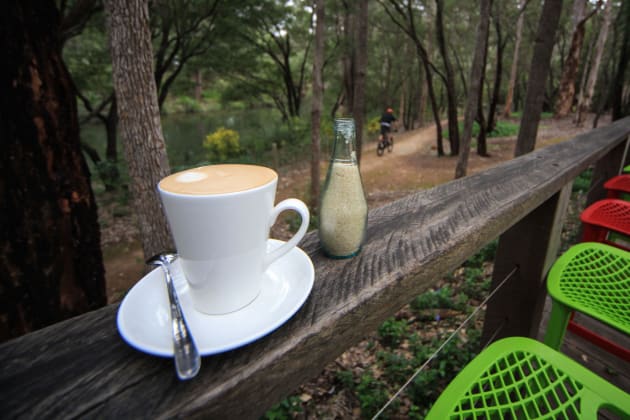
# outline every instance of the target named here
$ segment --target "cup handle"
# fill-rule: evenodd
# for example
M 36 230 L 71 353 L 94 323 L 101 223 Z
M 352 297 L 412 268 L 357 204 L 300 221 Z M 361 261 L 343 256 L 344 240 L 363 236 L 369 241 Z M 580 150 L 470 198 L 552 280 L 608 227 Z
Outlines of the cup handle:
M 269 265 L 295 247 L 304 236 L 307 231 L 309 223 L 309 212 L 307 206 L 301 201 L 297 199 L 291 198 L 282 201 L 275 206 L 270 216 L 269 223 L 270 228 L 275 222 L 280 213 L 287 210 L 295 210 L 301 217 L 301 226 L 291 239 L 266 255 L 263 264 L 265 271 Z

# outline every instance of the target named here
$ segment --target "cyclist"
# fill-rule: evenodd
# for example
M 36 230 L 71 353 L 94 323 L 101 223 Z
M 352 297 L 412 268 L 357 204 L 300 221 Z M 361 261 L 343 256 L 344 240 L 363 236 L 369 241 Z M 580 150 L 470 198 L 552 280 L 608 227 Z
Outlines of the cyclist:
M 387 108 L 385 112 L 382 115 L 380 119 L 380 127 L 381 139 L 389 143 L 389 132 L 391 131 L 392 125 L 397 119 L 392 112 L 394 112 L 392 108 Z

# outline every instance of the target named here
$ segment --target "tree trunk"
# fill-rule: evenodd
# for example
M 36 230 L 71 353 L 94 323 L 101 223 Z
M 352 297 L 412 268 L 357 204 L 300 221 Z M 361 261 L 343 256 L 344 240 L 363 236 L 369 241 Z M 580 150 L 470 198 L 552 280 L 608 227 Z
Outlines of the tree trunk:
M 573 35 L 571 46 L 567 58 L 563 67 L 563 72 L 560 80 L 558 98 L 556 103 L 554 117 L 559 118 L 567 116 L 571 111 L 575 94 L 575 80 L 579 67 L 580 55 L 585 33 L 585 28 L 583 24 L 579 24 Z
M 408 71 L 401 75 L 399 96 L 398 101 L 398 108 L 400 117 L 398 123 L 402 122 L 402 127 L 406 130 L 413 129 L 414 120 L 416 116 L 413 114 L 414 110 L 413 103 L 415 96 L 415 87 L 412 78 L 414 71 L 410 70 L 414 67 L 410 65 Z M 403 42 L 401 53 L 402 53 L 404 57 L 409 57 L 410 55 L 409 49 L 410 45 L 408 42 Z
M 523 23 L 524 17 L 524 8 L 526 5 L 528 0 L 521 0 L 519 7 L 519 15 L 517 21 L 515 37 L 514 51 L 506 97 L 505 108 L 504 106 L 503 116 L 507 118 L 511 117 L 513 97 L 515 88 L 518 68 L 518 61 L 522 36 Z
M 487 61 L 489 34 L 489 26 L 486 32 L 485 48 L 483 55 L 483 64 L 482 66 L 479 92 L 478 96 L 477 111 L 474 121 L 477 122 L 479 130 L 476 137 L 477 147 L 477 154 L 480 156 L 487 157 L 487 139 L 488 125 L 489 121 L 486 120 L 484 113 L 484 84 L 486 83 Z M 490 96 L 490 90 L 487 86 L 488 93 Z M 479 7 L 483 7 L 482 3 Z M 492 0 L 489 0 L 491 4 Z
M 421 69 L 419 72 L 419 78 L 421 81 L 421 91 L 419 107 L 419 126 L 422 127 L 425 123 L 425 117 L 427 106 L 427 102 L 429 94 L 429 90 L 433 88 L 429 85 L 425 70 L 425 78 L 421 77 L 423 73 Z M 425 40 L 426 42 L 426 48 L 425 48 L 427 59 L 428 60 L 432 52 L 432 38 L 431 36 L 426 36 Z M 442 141 L 441 137 L 437 145 L 438 152 L 438 156 L 444 156 Z M 432 13 L 433 3 L 428 1 L 427 5 L 429 13 Z M 422 55 L 419 55 L 419 66 L 423 68 L 423 62 Z M 429 29 L 429 22 L 426 23 L 427 29 L 427 35 L 431 33 Z M 437 130 L 442 128 L 438 125 Z M 437 116 L 439 122 L 439 115 L 438 117 Z
M 3 152 L 0 158 L 0 249 L 0 341 L 5 340 L 102 306 L 106 304 L 106 292 L 96 205 L 91 187 L 89 172 L 81 150 L 75 90 L 61 54 L 60 18 L 54 2 L 11 0 L 4 6 L 0 21 L 1 32 L 0 45 L 5 57 L 0 88 L 0 136 Z
M 406 74 L 402 76 L 400 93 L 399 94 L 399 99 L 398 108 L 402 125 L 407 130 L 409 126 L 410 118 L 409 110 L 406 105 L 406 96 L 409 90 L 409 80 Z M 406 57 L 409 54 L 405 54 Z
M 342 77 L 344 89 L 342 114 L 352 115 L 354 107 L 354 86 L 355 82 L 354 78 L 356 73 L 354 69 L 356 61 L 354 56 L 356 52 L 355 43 L 355 7 L 353 2 L 348 3 L 344 0 L 343 32 L 345 39 L 344 49 L 342 55 Z
M 429 60 L 425 51 L 418 44 L 417 48 L 420 59 L 425 71 L 426 83 L 427 87 L 436 129 L 436 143 L 438 156 L 444 156 L 443 137 L 441 122 L 437 100 L 433 87 L 432 78 L 432 72 Z
M 583 67 L 582 75 L 576 100 L 576 111 L 574 116 L 573 121 L 577 126 L 581 126 L 582 124 L 580 121 L 583 112 L 580 108 L 584 100 L 585 91 L 591 67 L 592 67 L 594 58 L 593 55 L 598 53 L 594 52 L 596 40 L 593 39 L 585 53 L 586 58 Z
M 360 163 L 362 150 L 365 113 L 365 93 L 368 53 L 367 49 L 368 33 L 368 0 L 359 0 L 358 7 L 357 23 L 356 27 L 357 31 L 357 50 L 355 56 L 356 60 L 355 73 L 354 98 L 353 114 L 356 126 L 356 135 L 357 159 Z
M 480 19 L 477 31 L 477 37 L 474 56 L 470 76 L 470 88 L 468 92 L 464 121 L 463 135 L 461 141 L 461 148 L 455 172 L 455 178 L 460 178 L 466 176 L 474 118 L 480 110 L 480 96 L 483 90 L 484 71 L 490 12 L 491 0 L 480 0 Z
M 460 146 L 457 106 L 457 99 L 454 72 L 448 56 L 444 32 L 443 19 L 443 0 L 436 0 L 436 27 L 438 46 L 444 63 L 446 76 L 447 110 L 448 115 L 449 141 L 451 148 L 451 155 L 458 155 Z
M 120 175 L 118 164 L 117 131 L 118 126 L 117 105 L 116 98 L 114 94 L 107 116 L 101 120 L 104 122 L 107 142 L 106 143 L 106 160 L 105 164 L 101 164 L 99 168 L 99 175 L 104 183 L 107 191 L 111 191 L 115 190 L 119 187 Z
M 558 97 L 555 108 L 554 117 L 559 118 L 567 116 L 571 111 L 573 106 L 575 94 L 575 82 L 579 69 L 581 52 L 585 35 L 585 26 L 588 19 L 593 15 L 592 13 L 584 17 L 584 6 L 585 0 L 575 0 L 575 11 L 574 20 L 575 26 L 568 55 L 564 63 L 562 75 L 560 81 Z
M 201 70 L 202 69 L 197 69 L 194 74 L 194 84 L 195 82 L 194 91 L 194 97 L 197 102 L 199 102 L 202 100 L 203 84 L 203 74 Z
M 594 111 L 595 114 L 592 123 L 592 129 L 597 128 L 599 119 L 605 111 L 606 107 L 610 105 L 614 87 L 612 82 L 616 67 L 614 59 L 609 59 L 605 64 L 605 68 L 601 71 L 605 78 L 607 88 L 602 88 L 603 92 L 599 95 L 597 103 L 594 106 L 595 110 Z M 616 47 L 616 34 L 612 43 L 612 50 L 614 51 Z M 613 58 L 614 54 L 610 57 Z
M 96 117 L 103 123 L 106 136 L 106 158 L 104 162 L 97 151 L 83 141 L 81 145 L 82 149 L 92 161 L 95 166 L 99 176 L 105 187 L 106 191 L 115 191 L 119 185 L 120 175 L 117 162 L 117 126 L 116 103 L 115 95 L 112 93 L 111 97 L 100 105 L 97 111 L 94 110 L 89 101 L 85 96 L 77 92 L 77 96 L 82 99 L 85 108 L 92 113 L 82 122 L 88 122 L 92 117 Z M 102 109 L 109 103 L 109 110 L 107 115 L 102 114 Z
M 549 72 L 556 31 L 562 10 L 562 0 L 545 0 L 543 6 L 539 22 L 529 73 L 529 79 L 522 118 L 515 148 L 515 157 L 534 151 L 536 140 L 537 132 L 543 105 L 545 85 Z
M 426 82 L 426 78 L 422 78 L 422 71 L 418 71 L 418 76 L 419 94 L 418 101 L 418 117 L 417 121 L 418 123 L 418 127 L 423 127 L 425 124 L 425 116 L 427 101 L 427 97 L 428 87 Z
M 157 183 L 170 172 L 160 121 L 157 93 L 153 70 L 153 60 L 147 0 L 137 0 L 130 1 L 120 0 L 106 0 L 105 5 L 108 16 L 108 29 L 114 86 L 116 94 L 121 134 L 130 174 L 133 203 L 140 226 L 142 243 L 145 259 L 159 252 L 173 249 L 173 244 L 156 190 Z
M 627 97 L 627 88 L 624 89 L 625 76 L 630 58 L 630 24 L 627 23 L 630 21 L 630 0 L 623 0 L 618 17 L 618 22 L 625 22 L 625 25 L 617 25 L 617 27 L 623 27 L 622 32 L 623 39 L 619 54 L 616 72 L 613 82 L 612 97 L 612 121 L 622 118 L 630 112 L 630 104 Z M 626 97 L 624 100 L 624 91 L 626 91 Z
M 392 75 L 394 72 L 392 60 L 390 51 L 385 51 L 385 55 L 380 62 L 379 74 L 382 74 L 381 78 L 382 80 L 379 97 L 380 108 L 384 109 L 392 106 L 393 101 L 392 94 Z M 357 58 L 357 53 L 352 53 L 355 60 L 354 67 L 356 72 Z
M 106 156 L 107 160 L 115 163 L 118 162 L 117 133 L 118 124 L 117 103 L 116 97 L 114 94 L 107 116 L 104 121 L 106 130 L 106 136 L 107 140 L 106 149 Z
M 311 120 L 311 140 L 312 144 L 311 148 L 312 152 L 311 161 L 311 212 L 318 214 L 319 206 L 320 186 L 321 132 L 320 132 L 324 90 L 323 81 L 324 41 L 325 41 L 325 0 L 315 0 L 316 25 L 315 32 L 315 42 L 313 58 L 312 93 Z
M 481 90 L 478 102 L 477 115 L 476 120 L 479 127 L 479 131 L 476 139 L 477 141 L 477 155 L 483 157 L 489 157 L 487 150 L 487 135 L 489 131 L 488 127 L 488 123 L 485 118 L 483 111 L 483 88 Z M 482 82 L 483 85 L 483 79 Z
M 499 15 L 497 12 L 497 16 L 494 18 L 496 37 L 497 37 L 496 54 L 495 75 L 493 88 L 490 100 L 488 115 L 488 120 L 486 126 L 486 130 L 488 133 L 495 130 L 497 122 L 497 110 L 501 88 L 503 69 L 503 61 L 504 51 L 506 43 L 503 37 Z M 487 149 L 483 155 L 487 156 Z

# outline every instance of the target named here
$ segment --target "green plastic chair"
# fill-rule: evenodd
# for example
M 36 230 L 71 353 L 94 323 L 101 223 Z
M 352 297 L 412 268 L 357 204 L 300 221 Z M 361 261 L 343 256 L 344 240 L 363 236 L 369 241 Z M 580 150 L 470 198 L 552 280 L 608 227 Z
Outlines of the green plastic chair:
M 560 348 L 572 311 L 578 311 L 598 320 L 630 336 L 630 253 L 615 247 L 600 243 L 585 242 L 573 246 L 557 259 L 550 270 L 547 281 L 547 290 L 552 299 L 552 308 L 544 340 L 545 344 L 556 350 Z
M 605 409 L 624 418 L 630 417 L 630 395 L 595 374 L 566 356 L 533 339 L 518 337 L 510 337 L 491 344 L 469 363 L 446 388 L 426 416 L 426 420 L 462 419 L 597 419 L 598 410 Z

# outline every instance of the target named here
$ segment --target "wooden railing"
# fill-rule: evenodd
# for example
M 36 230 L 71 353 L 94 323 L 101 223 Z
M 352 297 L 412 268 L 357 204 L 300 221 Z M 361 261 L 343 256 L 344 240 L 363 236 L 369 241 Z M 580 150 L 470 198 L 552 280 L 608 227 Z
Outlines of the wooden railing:
M 511 272 L 513 279 L 497 293 L 487 311 L 484 335 L 496 337 L 512 335 L 534 335 L 541 315 L 544 275 L 557 250 L 562 216 L 573 179 L 592 164 L 595 168 L 593 180 L 597 184 L 618 173 L 625 159 L 630 117 L 564 142 L 541 149 L 486 171 L 424 191 L 420 191 L 369 213 L 367 241 L 360 255 L 348 260 L 329 260 L 321 254 L 316 233 L 310 233 L 300 246 L 309 254 L 315 267 L 315 286 L 306 303 L 288 323 L 261 340 L 231 352 L 203 358 L 201 372 L 196 379 L 183 383 L 176 379 L 171 360 L 142 354 L 125 344 L 117 332 L 115 319 L 118 305 L 112 305 L 10 341 L 0 345 L 0 412 L 4 418 L 81 417 L 157 418 L 162 417 L 255 418 L 320 371 L 325 365 L 376 328 L 379 324 L 495 238 L 500 237 L 493 282 L 497 283 Z M 594 186 L 589 201 L 601 197 L 602 187 Z

